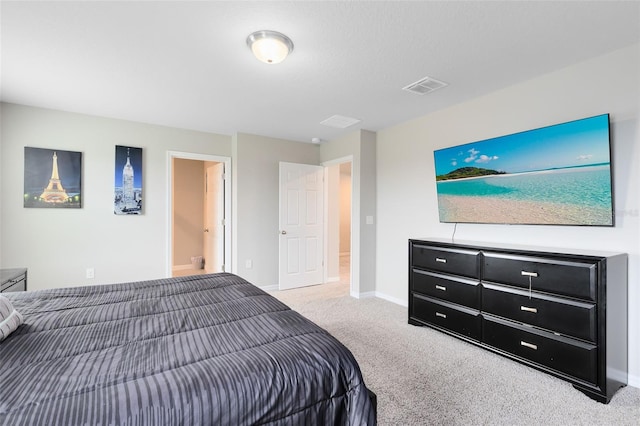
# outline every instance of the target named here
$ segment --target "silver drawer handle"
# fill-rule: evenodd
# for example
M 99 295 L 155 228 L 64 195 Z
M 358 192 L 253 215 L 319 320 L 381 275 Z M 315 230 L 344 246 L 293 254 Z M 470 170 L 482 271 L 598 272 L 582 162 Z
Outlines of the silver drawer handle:
M 520 342 L 521 346 L 522 346 L 535 350 L 537 350 L 537 345 L 533 344 L 523 341 Z
M 538 273 L 534 272 L 521 271 L 521 275 L 524 276 L 528 276 L 529 278 L 529 299 L 533 298 L 532 297 L 532 277 L 538 277 Z
M 446 287 L 438 285 L 435 285 L 435 288 L 439 290 L 446 291 Z
M 435 260 L 436 262 L 443 263 L 447 263 L 447 260 L 444 258 L 440 258 L 436 257 Z
M 537 308 L 528 307 L 524 306 L 521 306 L 521 311 L 524 311 L 533 313 L 537 313 Z
M 445 319 L 447 318 L 446 314 L 440 313 L 441 312 L 437 312 L 434 314 L 438 317 L 444 318 Z

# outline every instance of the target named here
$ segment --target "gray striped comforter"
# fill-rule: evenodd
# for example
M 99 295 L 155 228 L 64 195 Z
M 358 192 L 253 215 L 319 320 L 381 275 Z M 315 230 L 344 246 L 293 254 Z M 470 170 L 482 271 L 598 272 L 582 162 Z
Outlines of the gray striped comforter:
M 25 323 L 0 344 L 0 424 L 15 425 L 154 425 L 343 424 L 362 425 L 375 423 L 375 412 L 362 379 L 359 368 L 350 351 L 325 331 L 261 290 L 234 274 L 218 274 L 99 286 L 68 288 L 9 294 L 14 307 L 23 314 Z

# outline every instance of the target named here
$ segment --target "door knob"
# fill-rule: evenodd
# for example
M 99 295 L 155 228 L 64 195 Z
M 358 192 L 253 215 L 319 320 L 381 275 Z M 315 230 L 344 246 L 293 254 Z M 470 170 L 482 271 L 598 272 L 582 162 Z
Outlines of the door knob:
M 209 232 L 209 230 L 210 229 L 206 228 L 205 227 L 204 232 Z
M 288 233 L 284 230 L 282 230 L 281 233 L 282 234 L 284 235 Z

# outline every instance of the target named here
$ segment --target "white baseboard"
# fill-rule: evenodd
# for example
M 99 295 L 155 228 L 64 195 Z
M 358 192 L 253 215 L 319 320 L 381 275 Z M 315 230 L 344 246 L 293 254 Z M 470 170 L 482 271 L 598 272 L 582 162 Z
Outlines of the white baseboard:
M 360 293 L 354 292 L 350 292 L 350 296 L 359 299 L 371 298 L 375 297 L 375 292 L 371 291 L 372 292 L 364 292 Z
M 267 292 L 271 291 L 275 291 L 279 290 L 279 286 L 277 285 L 271 285 L 267 286 L 260 286 L 259 288 L 263 290 L 263 291 L 267 291 Z
M 172 270 L 178 271 L 181 270 L 188 270 L 195 269 L 192 264 L 185 264 L 183 265 L 174 265 L 172 266 Z
M 401 299 L 387 295 L 383 293 L 375 291 L 375 297 L 397 304 L 404 307 L 408 307 L 408 302 L 402 299 Z
M 640 376 L 630 375 L 628 377 L 628 386 L 634 387 L 636 388 L 640 388 Z

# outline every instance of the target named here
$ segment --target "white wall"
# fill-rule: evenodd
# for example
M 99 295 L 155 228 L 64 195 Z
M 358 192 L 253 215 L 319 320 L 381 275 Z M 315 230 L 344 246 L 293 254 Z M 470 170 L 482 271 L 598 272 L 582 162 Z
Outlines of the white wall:
M 231 156 L 231 137 L 198 132 L 2 103 L 0 112 L 2 117 L 0 208 L 2 220 L 0 226 L 0 267 L 28 267 L 28 286 L 30 290 L 56 287 L 140 280 L 166 276 L 166 247 L 168 223 L 167 212 L 167 151 L 172 150 L 226 156 Z M 83 152 L 83 207 L 79 209 L 40 209 L 23 207 L 24 146 L 79 151 Z M 144 214 L 140 216 L 116 216 L 113 212 L 115 145 L 143 147 L 143 190 Z M 85 273 L 87 267 L 95 267 L 95 279 L 85 279 Z
M 319 165 L 319 149 L 317 145 L 302 143 L 247 134 L 239 133 L 232 138 L 233 174 L 234 188 L 232 198 L 235 234 L 232 239 L 236 242 L 234 252 L 237 268 L 234 272 L 258 286 L 269 287 L 278 285 L 279 203 L 279 161 Z M 247 268 L 246 263 L 249 259 L 253 267 Z
M 439 224 L 436 198 L 433 150 L 604 113 L 610 113 L 614 177 L 615 227 L 522 226 L 461 224 L 457 226 L 456 239 L 575 248 L 592 248 L 629 253 L 629 307 L 628 311 L 630 384 L 640 386 L 640 244 L 639 181 L 640 147 L 639 136 L 640 114 L 640 44 L 589 61 L 575 65 L 438 112 L 378 132 L 377 143 L 377 280 L 376 293 L 384 297 L 407 303 L 408 295 L 407 246 L 409 238 L 435 237 L 452 237 L 454 224 Z

